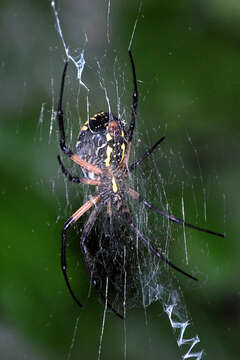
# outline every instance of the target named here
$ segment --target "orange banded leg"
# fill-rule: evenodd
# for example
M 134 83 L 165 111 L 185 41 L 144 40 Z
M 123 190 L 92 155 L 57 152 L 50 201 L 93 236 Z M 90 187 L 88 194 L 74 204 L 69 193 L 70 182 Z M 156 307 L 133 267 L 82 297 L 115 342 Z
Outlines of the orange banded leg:
M 128 194 L 133 198 L 136 200 L 138 200 L 140 196 L 140 194 L 138 192 L 131 188 L 128 189 Z
M 82 205 L 78 210 L 74 213 L 67 222 L 69 222 L 70 219 L 74 222 L 75 222 L 87 211 L 94 205 L 99 201 L 99 196 L 95 196 L 93 197 Z
M 131 147 L 131 142 L 128 142 L 128 144 L 126 154 L 122 163 L 122 166 L 127 166 L 128 164 L 129 159 L 130 155 Z
M 68 179 L 70 181 L 74 183 L 83 183 L 83 184 L 99 186 L 100 185 L 100 181 L 96 180 L 94 180 L 87 178 L 82 178 L 75 176 L 72 175 L 64 166 L 60 157 L 59 155 L 58 157 L 58 161 L 61 167 L 61 169 L 63 173 Z
M 67 237 L 66 235 L 67 231 L 70 227 L 72 225 L 87 211 L 94 205 L 99 201 L 99 196 L 95 196 L 80 207 L 67 221 L 64 225 L 61 236 L 62 240 L 61 257 L 61 265 L 64 278 L 68 288 L 71 295 L 75 301 L 80 307 L 82 306 L 75 295 L 70 285 L 69 280 L 67 274 L 66 252 Z
M 80 181 L 81 179 L 81 183 L 89 185 L 93 185 L 98 186 L 101 184 L 101 181 L 97 180 L 95 180 L 87 178 L 81 178 Z
M 90 172 L 92 172 L 97 175 L 99 175 L 103 174 L 103 170 L 93 165 L 92 165 L 79 157 L 77 154 L 73 154 L 71 157 L 72 160 L 79 165 L 85 169 Z

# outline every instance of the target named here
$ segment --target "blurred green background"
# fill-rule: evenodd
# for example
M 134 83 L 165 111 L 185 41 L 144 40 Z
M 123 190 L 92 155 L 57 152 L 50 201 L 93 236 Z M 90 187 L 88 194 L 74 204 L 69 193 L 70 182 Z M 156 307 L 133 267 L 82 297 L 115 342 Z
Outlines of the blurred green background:
M 137 153 L 145 150 L 161 136 L 166 135 L 167 139 L 154 156 L 157 164 L 158 155 L 162 159 L 155 174 L 151 173 L 152 182 L 144 190 L 152 201 L 156 201 L 156 188 L 161 172 L 175 214 L 181 217 L 181 196 L 184 191 L 185 214 L 188 221 L 227 234 L 226 240 L 190 231 L 189 266 L 173 247 L 169 256 L 177 263 L 200 278 L 197 284 L 177 275 L 181 284 L 187 307 L 208 359 L 239 359 L 240 315 L 240 293 L 239 276 L 240 272 L 239 211 L 239 153 L 240 127 L 239 123 L 240 75 L 240 2 L 219 0 L 205 1 L 190 1 L 144 0 L 132 47 L 136 64 L 140 95 L 138 133 L 142 141 Z M 0 55 L 1 103 L 0 142 L 1 179 L 0 322 L 0 359 L 97 359 L 101 331 L 103 307 L 93 294 L 87 299 L 89 280 L 82 263 L 76 265 L 79 279 L 75 280 L 79 295 L 85 305 L 81 311 L 68 294 L 60 269 L 60 231 L 65 220 L 83 201 L 82 189 L 73 185 L 67 185 L 59 171 L 56 157 L 59 152 L 57 126 L 51 120 L 53 108 L 56 104 L 65 54 L 55 26 L 55 19 L 49 1 L 0 1 L 0 32 L 1 46 Z M 124 72 L 126 88 L 121 100 L 129 108 L 132 86 L 127 49 L 138 10 L 138 2 L 122 0 L 110 3 L 109 29 L 110 45 L 107 41 L 108 1 L 56 1 L 66 43 L 73 50 L 81 51 L 87 32 L 88 42 L 85 47 L 86 70 L 82 77 L 90 89 L 90 113 L 107 108 L 96 74 L 96 61 L 100 59 L 106 71 L 106 81 L 114 81 L 113 64 L 114 59 L 107 51 L 119 59 L 120 78 Z M 132 311 L 126 323 L 126 339 L 127 359 L 179 359 L 180 355 L 167 317 L 161 310 L 161 304 L 156 304 L 148 310 L 148 325 L 141 310 Z M 106 321 L 102 347 L 102 359 L 124 359 L 124 326 L 122 321 L 108 313 Z M 66 95 L 69 113 L 74 115 L 70 108 L 73 92 L 68 80 Z M 149 174 L 153 160 L 149 160 L 137 174 Z M 80 254 L 77 242 L 70 255 L 78 261 Z M 71 348 L 76 320 L 78 324 L 74 343 Z M 69 73 L 73 80 L 76 75 L 72 66 Z M 77 120 L 73 115 L 68 117 L 70 124 Z M 86 114 L 85 104 L 81 114 L 83 121 Z M 176 249 L 184 248 L 182 238 Z M 73 129 L 73 141 L 77 135 L 78 129 Z M 113 96 L 113 108 L 117 106 Z M 206 221 L 203 215 L 206 206 Z

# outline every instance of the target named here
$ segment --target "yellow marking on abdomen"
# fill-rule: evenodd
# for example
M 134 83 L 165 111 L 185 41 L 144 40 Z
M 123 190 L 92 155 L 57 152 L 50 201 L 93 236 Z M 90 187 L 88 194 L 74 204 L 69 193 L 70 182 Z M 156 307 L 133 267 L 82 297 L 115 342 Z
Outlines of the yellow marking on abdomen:
M 115 178 L 116 177 L 112 177 L 112 186 L 113 184 L 112 188 L 114 193 L 116 193 L 118 190 L 117 184 Z
M 81 131 L 86 131 L 88 128 L 88 126 L 84 125 L 81 129 Z
M 122 151 L 122 156 L 120 162 L 122 162 L 124 158 L 125 154 L 125 147 L 126 149 L 125 143 L 122 143 L 121 147 Z
M 107 146 L 107 152 L 106 150 L 107 158 L 105 159 L 105 163 L 108 168 L 110 166 L 111 154 L 113 150 L 113 148 L 109 146 Z
M 112 140 L 112 137 L 108 132 L 106 136 L 107 141 L 108 141 Z

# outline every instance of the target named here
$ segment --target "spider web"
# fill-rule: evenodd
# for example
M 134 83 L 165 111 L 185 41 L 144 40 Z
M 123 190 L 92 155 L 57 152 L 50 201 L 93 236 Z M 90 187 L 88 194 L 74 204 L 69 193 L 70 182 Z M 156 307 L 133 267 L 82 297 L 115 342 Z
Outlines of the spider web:
M 104 306 L 99 344 L 98 359 L 102 358 L 102 349 L 108 302 L 112 304 L 115 310 L 127 317 L 131 308 L 142 307 L 145 312 L 146 327 L 148 322 L 147 308 L 155 302 L 159 303 L 167 316 L 176 338 L 182 359 L 202 359 L 204 350 L 196 350 L 196 346 L 200 343 L 199 335 L 191 335 L 192 325 L 181 290 L 171 270 L 163 263 L 151 254 L 150 250 L 145 248 L 140 239 L 132 234 L 127 234 L 129 229 L 117 233 L 121 240 L 117 242 L 114 238 L 115 231 L 121 229 L 121 224 L 114 224 L 112 234 L 105 234 L 109 228 L 102 219 L 96 227 L 100 245 L 98 249 L 93 249 L 93 258 L 96 266 L 102 266 L 98 270 L 99 282 L 103 279 L 100 289 L 105 295 L 106 300 Z M 125 97 L 129 92 L 125 87 L 132 88 L 131 80 L 126 83 L 125 76 L 117 56 L 115 56 L 113 71 L 114 82 L 108 83 L 106 74 L 109 70 L 104 68 L 104 61 L 107 55 L 100 59 L 95 60 L 96 71 L 100 89 L 103 91 L 106 106 L 109 112 L 113 111 L 111 103 L 116 103 L 116 111 L 119 119 L 130 119 L 130 111 L 123 105 Z M 140 230 L 155 242 L 155 246 L 162 246 L 164 251 L 168 254 L 169 244 L 177 235 L 177 231 L 166 220 L 157 218 L 153 224 L 146 210 L 140 205 L 130 203 L 135 222 Z M 55 18 L 57 31 L 60 38 L 65 56 L 76 68 L 75 79 L 78 84 L 78 89 L 76 97 L 76 109 L 79 105 L 80 89 L 84 89 L 86 101 L 86 113 L 89 118 L 89 94 L 92 88 L 83 81 L 84 70 L 87 64 L 85 57 L 86 46 L 88 42 L 87 34 L 85 34 L 85 42 L 77 55 L 73 55 L 65 41 L 60 19 L 54 0 L 51 4 Z M 130 177 L 131 185 L 144 196 L 148 196 L 146 190 L 152 175 L 141 176 L 141 169 L 137 174 L 136 178 Z M 159 181 L 157 185 L 160 189 L 159 202 L 161 207 L 167 212 L 172 212 L 168 200 L 165 183 L 159 175 Z M 142 15 L 142 4 L 140 0 L 129 44 L 129 49 L 133 46 L 139 20 Z M 107 11 L 106 22 L 106 30 L 107 45 L 111 46 L 110 26 L 111 4 L 110 0 L 106 2 Z M 114 256 L 120 266 L 115 276 L 116 280 L 111 280 L 114 273 L 106 269 Z M 77 339 L 77 331 L 79 324 L 79 317 L 77 317 L 72 340 L 67 358 L 71 359 L 72 350 Z M 123 320 L 124 332 L 124 359 L 127 359 L 127 321 Z M 183 221 L 185 217 L 184 204 L 184 183 L 182 183 L 181 207 Z M 184 245 L 186 261 L 188 263 L 187 235 L 183 228 Z M 71 129 L 71 122 L 74 116 L 69 108 L 65 120 Z M 135 133 L 135 147 L 137 154 L 141 143 L 139 133 Z M 52 111 L 49 134 L 53 133 L 54 112 Z M 69 188 L 66 184 L 66 200 L 69 207 Z M 84 200 L 89 199 L 89 193 L 85 188 L 84 193 Z M 70 135 L 70 143 L 74 143 L 74 136 L 71 130 Z M 152 160 L 154 169 L 159 173 L 157 164 Z M 142 120 L 140 114 L 138 114 L 137 122 Z M 159 223 L 161 223 L 162 230 L 159 235 Z M 125 120 L 122 121 L 125 126 Z M 102 275 L 101 270 L 106 277 Z M 78 114 L 81 123 L 81 118 Z

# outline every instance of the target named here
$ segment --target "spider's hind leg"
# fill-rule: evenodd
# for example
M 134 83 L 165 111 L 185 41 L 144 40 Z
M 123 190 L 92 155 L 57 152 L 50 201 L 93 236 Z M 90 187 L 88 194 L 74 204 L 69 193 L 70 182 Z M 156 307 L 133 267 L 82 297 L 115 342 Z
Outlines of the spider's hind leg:
M 225 237 L 225 234 L 220 233 L 207 229 L 199 227 L 195 225 L 193 225 L 173 215 L 169 214 L 162 210 L 154 206 L 140 195 L 138 192 L 130 188 L 129 187 L 128 192 L 128 193 L 133 199 L 137 200 L 145 206 L 157 214 L 160 215 L 165 218 L 176 224 L 190 228 L 194 229 L 195 230 L 207 233 L 220 237 Z
M 124 220 L 131 228 L 139 238 L 151 252 L 153 254 L 157 257 L 175 270 L 187 277 L 191 278 L 193 280 L 197 281 L 198 279 L 186 272 L 169 261 L 165 253 L 155 247 L 147 237 L 145 237 L 134 223 L 130 217 L 122 216 Z
M 79 306 L 82 307 L 82 305 L 77 298 L 70 284 L 69 279 L 67 272 L 66 248 L 67 244 L 67 232 L 72 225 L 88 210 L 99 201 L 99 197 L 95 196 L 82 205 L 66 222 L 64 225 L 62 232 L 61 239 L 62 237 L 61 258 L 61 266 L 63 275 L 69 291 L 72 297 Z
M 198 231 L 203 232 L 220 237 L 225 237 L 225 234 L 220 233 L 207 229 L 199 227 L 195 225 L 190 224 L 183 220 L 165 212 L 159 209 L 154 206 L 149 202 L 145 199 L 143 199 L 140 195 L 138 199 L 138 200 L 144 204 L 144 206 L 148 208 L 154 212 L 177 224 L 183 226 L 190 228 L 191 228 Z

